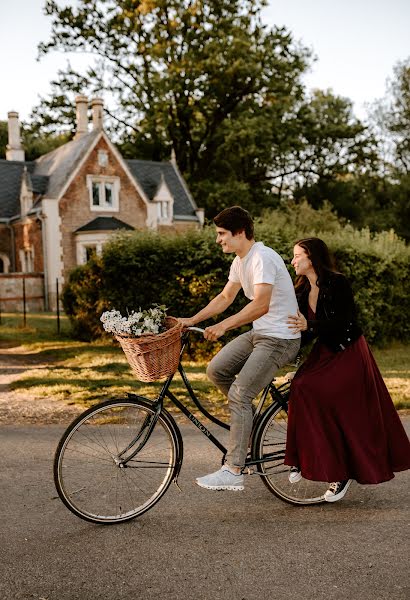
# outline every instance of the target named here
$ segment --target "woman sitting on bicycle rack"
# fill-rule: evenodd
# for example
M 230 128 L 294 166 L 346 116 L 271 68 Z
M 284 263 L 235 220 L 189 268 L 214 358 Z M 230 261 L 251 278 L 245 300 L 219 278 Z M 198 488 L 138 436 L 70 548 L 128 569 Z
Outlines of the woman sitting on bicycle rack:
M 224 210 L 214 218 L 217 234 L 216 243 L 220 245 L 223 252 L 237 254 L 231 265 L 228 281 L 221 293 L 211 300 L 207 306 L 192 317 L 178 319 L 185 326 L 193 326 L 226 310 L 233 302 L 241 288 L 250 302 L 239 312 L 205 329 L 204 338 L 216 341 L 227 331 L 249 323 L 253 324 L 252 329 L 229 342 L 211 361 L 207 370 L 208 377 L 228 398 L 231 415 L 230 434 L 225 466 L 214 473 L 197 479 L 198 485 L 211 490 L 244 490 L 243 467 L 245 463 L 252 426 L 252 402 L 262 389 L 271 382 L 275 374 L 281 367 L 295 359 L 300 346 L 300 331 L 290 332 L 287 322 L 288 315 L 297 311 L 297 302 L 291 278 L 281 257 L 275 251 L 254 239 L 253 222 L 248 212 L 240 207 L 236 206 Z
M 332 258 L 325 243 L 317 238 L 307 238 L 296 242 L 292 263 L 297 274 L 296 291 L 300 310 L 288 318 L 291 333 L 302 332 L 302 345 L 317 337 L 317 341 L 308 357 L 296 374 L 292 382 L 290 395 L 285 463 L 291 466 L 289 481 L 296 484 L 303 478 L 315 481 L 332 482 L 324 497 L 327 502 L 334 502 L 343 498 L 352 480 L 365 484 L 375 484 L 391 480 L 396 472 L 410 468 L 410 444 L 380 373 L 356 319 L 356 310 L 351 288 L 345 277 L 335 270 Z

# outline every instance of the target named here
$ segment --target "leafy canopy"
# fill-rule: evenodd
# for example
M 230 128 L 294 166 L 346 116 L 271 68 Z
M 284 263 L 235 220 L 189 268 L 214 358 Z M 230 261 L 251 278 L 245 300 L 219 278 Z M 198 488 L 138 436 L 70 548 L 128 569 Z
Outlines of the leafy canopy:
M 294 106 L 304 95 L 300 77 L 307 67 L 310 56 L 308 51 L 294 42 L 290 33 L 280 28 L 269 29 L 261 22 L 261 12 L 266 0 L 124 0 L 81 0 L 76 7 L 60 5 L 53 1 L 46 2 L 46 12 L 52 19 L 51 40 L 40 45 L 41 55 L 54 50 L 90 52 L 97 60 L 82 77 L 70 69 L 60 74 L 55 86 L 53 99 L 36 114 L 43 122 L 49 112 L 54 119 L 55 101 L 63 105 L 59 90 L 66 99 L 66 108 L 72 103 L 73 92 L 101 93 L 109 89 L 108 113 L 118 138 L 123 141 L 123 153 L 158 160 L 168 159 L 173 147 L 180 168 L 200 200 L 206 199 L 209 192 L 205 181 L 218 181 L 222 187 L 233 180 L 243 184 L 244 203 L 255 183 L 259 191 L 267 191 L 266 172 L 271 153 L 271 129 L 279 130 Z M 69 125 L 72 121 L 72 110 L 63 115 Z M 226 170 L 220 165 L 221 157 L 226 157 Z M 242 150 L 237 160 L 235 154 L 239 145 Z

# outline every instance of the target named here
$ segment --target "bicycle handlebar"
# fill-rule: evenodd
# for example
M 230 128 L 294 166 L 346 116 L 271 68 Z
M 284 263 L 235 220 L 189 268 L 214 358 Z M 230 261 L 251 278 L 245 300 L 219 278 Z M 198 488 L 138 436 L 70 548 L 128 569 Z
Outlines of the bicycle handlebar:
M 187 330 L 190 331 L 195 331 L 200 333 L 204 333 L 205 330 L 201 328 L 195 326 L 194 326 L 187 327 Z

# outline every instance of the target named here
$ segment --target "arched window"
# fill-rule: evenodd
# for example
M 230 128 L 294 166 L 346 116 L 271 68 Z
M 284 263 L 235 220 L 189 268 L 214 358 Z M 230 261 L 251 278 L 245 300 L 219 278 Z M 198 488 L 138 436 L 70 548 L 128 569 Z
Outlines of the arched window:
M 9 273 L 10 269 L 10 261 L 7 255 L 3 253 L 0 253 L 0 273 Z

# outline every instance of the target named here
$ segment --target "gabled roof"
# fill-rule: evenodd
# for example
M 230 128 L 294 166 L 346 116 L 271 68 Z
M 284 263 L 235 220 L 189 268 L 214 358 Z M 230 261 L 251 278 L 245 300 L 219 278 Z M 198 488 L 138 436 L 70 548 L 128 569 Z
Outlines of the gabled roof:
M 144 202 L 150 203 L 154 198 L 163 178 L 174 200 L 173 211 L 175 220 L 186 220 L 199 221 L 196 212 L 196 205 L 176 165 L 171 162 L 160 162 L 141 160 L 124 160 L 116 148 L 110 141 L 102 130 L 94 130 L 70 141 L 47 154 L 31 162 L 11 161 L 0 159 L 0 219 L 7 219 L 20 214 L 20 194 L 22 178 L 25 166 L 30 176 L 31 186 L 35 196 L 44 195 L 51 199 L 58 199 L 88 154 L 96 144 L 100 136 L 104 136 L 119 160 L 123 162 L 124 168 L 143 198 Z
M 0 219 L 8 219 L 20 214 L 20 197 L 21 185 L 25 167 L 30 176 L 32 192 L 36 195 L 43 195 L 47 189 L 48 177 L 41 175 L 34 175 L 35 162 L 10 161 L 4 159 L 0 159 Z
M 114 217 L 102 217 L 100 216 L 83 226 L 77 229 L 75 233 L 79 232 L 92 231 L 110 231 L 123 229 L 132 230 L 135 228 Z
M 35 162 L 34 176 L 48 176 L 47 197 L 58 199 L 62 191 L 73 172 L 80 164 L 92 145 L 97 139 L 102 132 L 97 130 L 83 135 L 68 142 L 57 148 L 51 152 L 38 158 Z
M 141 185 L 148 198 L 152 201 L 161 184 L 162 175 L 168 188 L 174 199 L 173 211 L 175 216 L 179 217 L 184 216 L 196 217 L 195 211 L 196 207 L 195 203 L 187 188 L 184 184 L 182 178 L 174 165 L 170 162 L 161 162 L 131 159 L 126 161 L 132 174 Z

